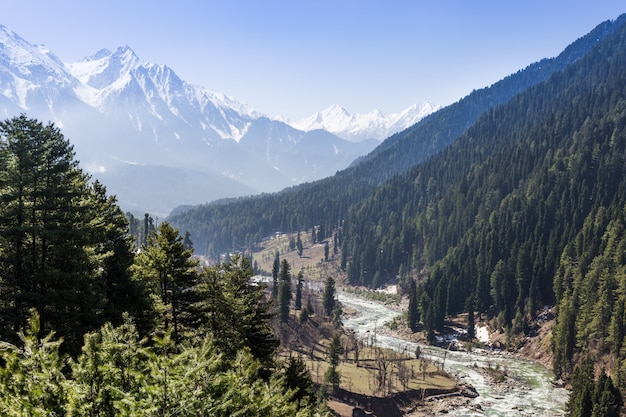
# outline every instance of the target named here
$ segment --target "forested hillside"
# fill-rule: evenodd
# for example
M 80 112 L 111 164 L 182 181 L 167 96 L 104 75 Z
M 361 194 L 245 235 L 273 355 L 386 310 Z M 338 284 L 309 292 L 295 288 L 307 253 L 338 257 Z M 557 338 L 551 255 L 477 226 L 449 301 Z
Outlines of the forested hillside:
M 347 218 L 349 208 L 365 199 L 380 185 L 395 175 L 403 172 L 442 150 L 473 124 L 481 114 L 507 101 L 520 92 L 547 79 L 554 73 L 562 70 L 583 56 L 595 45 L 618 28 L 625 19 L 621 18 L 614 22 L 605 22 L 584 37 L 575 42 L 556 58 L 542 60 L 506 78 L 490 87 L 475 91 L 458 102 L 429 116 L 414 126 L 389 138 L 369 155 L 356 162 L 353 166 L 327 179 L 285 190 L 279 193 L 219 202 L 175 211 L 168 219 L 182 230 L 191 231 L 197 252 L 213 257 L 228 250 L 249 248 L 277 230 L 290 231 L 309 229 L 314 225 L 321 225 L 327 230 L 331 230 Z
M 233 257 L 226 264 L 200 269 L 189 242 L 165 221 L 154 229 L 148 216 L 139 252 L 133 241 L 125 215 L 99 182 L 91 182 L 74 158 L 73 148 L 53 124 L 44 125 L 23 115 L 0 123 L 0 416 L 236 416 L 328 416 L 323 396 L 315 400 L 309 373 L 297 360 L 279 361 L 275 354 L 280 341 L 270 324 L 273 316 L 264 286 L 252 281 L 253 270 L 247 258 Z
M 570 67 L 487 113 L 443 152 L 405 174 L 391 180 L 349 214 L 343 232 L 343 250 L 349 258 L 348 273 L 351 283 L 377 286 L 398 276 L 405 286 L 422 271 L 425 281 L 419 292 L 421 318 L 427 332 L 441 331 L 446 315 L 474 309 L 494 319 L 493 324 L 512 335 L 527 331 L 540 307 L 557 303 L 557 323 L 552 338 L 556 375 L 569 379 L 579 361 L 589 356 L 608 369 L 623 393 L 626 388 L 624 337 L 626 290 L 624 226 L 626 199 L 626 27 L 620 28 Z
M 622 393 L 626 392 L 625 336 L 626 302 L 625 216 L 626 200 L 626 31 L 624 16 L 595 30 L 605 34 L 581 39 L 591 48 L 543 81 L 535 84 L 498 106 L 476 105 L 483 110 L 475 123 L 465 115 L 444 119 L 474 99 L 490 90 L 479 91 L 453 106 L 436 113 L 402 135 L 393 137 L 357 166 L 323 182 L 257 199 L 198 208 L 175 218 L 185 228 L 207 234 L 207 240 L 231 247 L 245 243 L 240 237 L 248 233 L 248 243 L 276 229 L 293 230 L 321 223 L 328 227 L 342 225 L 342 253 L 350 283 L 375 287 L 397 279 L 406 292 L 414 278 L 423 282 L 417 289 L 418 320 L 431 335 L 442 329 L 446 315 L 477 310 L 510 336 L 531 331 L 536 314 L 544 305 L 554 305 L 557 318 L 552 337 L 555 373 L 565 379 L 575 377 L 569 415 L 587 415 L 579 411 L 600 401 L 602 391 L 611 392 L 613 380 Z M 390 178 L 381 186 L 375 186 L 386 174 L 367 167 L 387 156 L 400 167 L 409 164 L 410 149 L 419 149 L 419 132 L 428 132 L 435 149 L 446 144 L 436 140 L 449 130 L 453 143 L 434 156 L 398 176 L 386 164 Z M 228 234 L 227 224 L 241 227 L 236 234 Z M 613 377 L 607 380 L 598 369 L 603 368 Z M 433 125 L 439 116 L 448 123 Z M 591 357 L 597 369 L 585 365 Z M 409 148 L 401 145 L 415 139 Z M 599 378 L 594 389 L 593 377 Z

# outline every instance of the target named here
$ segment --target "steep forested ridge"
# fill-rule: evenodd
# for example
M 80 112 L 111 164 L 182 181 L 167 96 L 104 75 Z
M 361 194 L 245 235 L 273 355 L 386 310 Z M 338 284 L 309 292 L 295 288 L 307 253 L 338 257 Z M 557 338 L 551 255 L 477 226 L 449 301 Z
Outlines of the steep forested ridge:
M 485 114 L 452 145 L 427 162 L 388 182 L 353 211 L 345 222 L 343 248 L 350 258 L 348 273 L 350 282 L 375 286 L 398 275 L 404 285 L 426 267 L 428 271 L 420 301 L 425 330 L 440 331 L 445 315 L 463 312 L 471 299 L 476 309 L 495 319 L 495 325 L 515 333 L 525 331 L 540 306 L 557 303 L 557 323 L 553 336 L 556 374 L 569 377 L 579 357 L 608 354 L 607 364 L 617 376 L 620 389 L 626 388 L 626 367 L 622 366 L 626 293 L 624 219 L 626 201 L 626 27 L 619 28 L 569 68 Z
M 596 368 L 605 368 L 623 395 L 626 390 L 626 238 L 626 56 L 626 18 L 622 16 L 614 22 L 601 25 L 593 37 L 582 38 L 588 49 L 564 67 L 497 106 L 477 104 L 483 114 L 474 122 L 456 105 L 436 113 L 403 134 L 395 136 L 354 167 L 324 181 L 269 196 L 197 208 L 175 218 L 185 228 L 203 233 L 220 248 L 236 246 L 245 232 L 250 242 L 277 229 L 292 230 L 322 222 L 342 225 L 342 254 L 350 283 L 375 287 L 397 279 L 406 292 L 415 278 L 421 281 L 416 294 L 420 321 L 429 336 L 442 329 L 446 315 L 476 310 L 492 320 L 492 324 L 512 335 L 531 332 L 536 314 L 545 305 L 555 305 L 556 321 L 551 340 L 556 374 L 564 378 L 599 378 L 595 385 L 575 383 L 569 415 L 586 415 L 580 410 L 599 410 L 602 395 L 613 391 L 603 372 L 580 368 L 590 358 L 599 361 Z M 447 137 L 455 142 L 408 171 L 390 169 L 387 163 L 369 168 L 388 157 L 388 163 L 407 167 L 411 150 L 419 153 L 421 132 L 436 142 L 445 132 L 456 132 Z M 464 99 L 464 104 L 482 97 L 477 92 Z M 240 229 L 229 235 L 227 222 Z M 615 411 L 619 405 L 603 405 Z
M 405 171 L 443 149 L 474 123 L 481 114 L 498 105 L 507 101 L 516 94 L 547 79 L 554 73 L 563 69 L 583 56 L 595 45 L 618 28 L 621 20 L 613 22 L 605 22 L 584 37 L 575 42 L 556 58 L 542 60 L 506 78 L 490 87 L 475 91 L 458 102 L 429 116 L 414 126 L 389 138 L 369 155 L 356 162 L 353 166 L 327 179 L 285 190 L 279 193 L 219 202 L 178 211 L 170 216 L 169 221 L 181 229 L 191 231 L 197 253 L 212 255 L 232 249 L 240 249 L 253 246 L 263 238 L 278 230 L 293 231 L 322 223 L 328 231 L 347 217 L 348 209 L 368 196 L 380 185 L 397 174 Z

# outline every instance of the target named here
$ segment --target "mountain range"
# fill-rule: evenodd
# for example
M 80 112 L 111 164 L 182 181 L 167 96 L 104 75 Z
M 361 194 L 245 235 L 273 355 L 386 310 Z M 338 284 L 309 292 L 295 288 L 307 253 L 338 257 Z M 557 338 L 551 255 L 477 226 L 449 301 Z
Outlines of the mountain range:
M 326 177 L 346 167 L 356 159 L 372 150 L 382 139 L 415 123 L 437 108 L 429 103 L 412 106 L 400 113 L 386 116 L 377 111 L 352 115 L 337 105 L 298 122 L 268 117 L 228 96 L 185 82 L 170 67 L 142 61 L 128 45 L 113 50 L 103 49 L 75 63 L 65 63 L 45 46 L 31 44 L 6 27 L 0 25 L 0 116 L 7 118 L 23 113 L 45 122 L 54 122 L 74 146 L 82 167 L 106 185 L 110 194 L 115 194 L 124 210 L 153 212 L 165 216 L 175 205 L 196 204 L 218 199 L 268 192 Z
M 378 109 L 367 113 L 350 113 L 344 108 L 338 105 L 334 105 L 309 117 L 293 122 L 285 121 L 293 127 L 305 131 L 319 129 L 326 130 L 344 139 L 355 141 L 360 141 L 374 138 L 382 140 L 413 125 L 429 114 L 439 109 L 440 107 L 428 102 L 418 105 L 413 105 L 398 114 L 383 115 Z

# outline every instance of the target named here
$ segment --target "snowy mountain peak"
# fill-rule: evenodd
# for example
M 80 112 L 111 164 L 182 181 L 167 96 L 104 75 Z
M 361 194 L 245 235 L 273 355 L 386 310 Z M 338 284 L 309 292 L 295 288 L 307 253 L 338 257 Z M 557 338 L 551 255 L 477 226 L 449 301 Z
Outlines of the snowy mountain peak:
M 0 24 L 0 41 L 2 44 L 13 43 L 17 44 L 28 45 L 28 43 L 18 35 L 9 28 L 5 26 Z
M 342 138 L 353 141 L 360 141 L 373 138 L 382 140 L 414 124 L 427 115 L 437 110 L 439 106 L 426 102 L 420 105 L 415 104 L 396 114 L 385 116 L 381 111 L 376 109 L 364 114 L 360 113 L 351 114 L 345 109 L 338 105 L 333 105 L 326 109 L 311 116 L 295 122 L 287 122 L 293 127 L 300 130 L 309 131 L 319 129 L 323 129 L 333 133 Z
M 10 29 L 4 26 L 0 25 L 0 63 L 6 70 L 17 71 L 22 75 L 30 75 L 34 72 L 50 72 L 54 73 L 62 79 L 65 80 L 67 76 L 64 66 L 60 60 L 44 45 L 36 45 L 30 44 Z
M 78 84 L 74 78 L 67 71 L 63 63 L 43 45 L 32 45 L 8 28 L 0 25 L 0 88 L 1 94 L 15 107 L 7 115 L 19 110 L 47 109 L 50 114 L 54 114 L 53 97 L 64 97 L 73 95 L 72 89 Z
M 364 114 L 351 114 L 341 106 L 334 105 L 319 113 L 303 124 L 308 131 L 333 126 L 343 137 L 321 130 L 310 132 L 295 129 L 282 121 L 268 118 L 233 98 L 184 81 L 168 66 L 144 61 L 127 45 L 112 50 L 102 49 L 78 62 L 64 63 L 45 46 L 30 44 L 5 26 L 0 25 L 0 112 L 8 116 L 24 112 L 42 120 L 52 120 L 72 138 L 84 167 L 102 181 L 130 208 L 147 204 L 157 206 L 165 214 L 167 205 L 200 198 L 196 203 L 212 199 L 274 191 L 302 182 L 315 180 L 333 174 L 373 149 L 375 141 L 351 143 L 343 139 L 383 138 L 380 125 L 389 130 L 387 119 L 377 110 Z M 412 107 L 404 112 L 406 122 L 419 108 Z
M 127 46 L 117 48 L 113 53 L 107 49 L 101 49 L 93 55 L 73 64 L 68 64 L 69 69 L 75 77 L 79 79 L 84 84 L 97 89 L 102 89 L 113 84 L 117 81 L 124 78 L 128 81 L 129 73 L 141 65 L 141 62 L 132 49 Z

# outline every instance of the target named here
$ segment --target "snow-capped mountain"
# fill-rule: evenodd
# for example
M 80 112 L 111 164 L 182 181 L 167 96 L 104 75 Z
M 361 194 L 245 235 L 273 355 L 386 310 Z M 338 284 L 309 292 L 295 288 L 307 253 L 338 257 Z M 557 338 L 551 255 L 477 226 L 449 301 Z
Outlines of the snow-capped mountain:
M 368 113 L 357 113 L 351 114 L 344 108 L 338 105 L 334 105 L 309 117 L 293 122 L 287 122 L 294 128 L 305 131 L 320 129 L 328 131 L 344 139 L 355 141 L 361 141 L 367 139 L 375 139 L 382 140 L 416 123 L 429 114 L 439 109 L 439 107 L 426 101 L 420 105 L 413 105 L 401 112 L 385 116 L 379 110 L 374 110 Z
M 137 113 L 142 110 L 173 128 L 177 125 L 184 130 L 189 128 L 203 132 L 203 140 L 207 142 L 222 139 L 232 139 L 239 141 L 252 121 L 261 116 L 248 107 L 222 94 L 210 92 L 203 88 L 189 84 L 180 79 L 169 67 L 141 61 L 129 47 L 125 45 L 112 52 L 104 48 L 95 54 L 76 63 L 68 64 L 67 68 L 81 83 L 75 91 L 82 100 L 104 113 L 109 114 L 120 111 L 116 106 L 133 104 L 125 109 L 133 118 L 133 125 L 139 131 L 146 129 Z M 180 136 L 181 132 L 173 130 L 174 136 Z M 135 100 L 138 96 L 142 99 L 140 103 Z
M 112 51 L 104 49 L 75 63 L 65 63 L 45 47 L 30 44 L 6 27 L 0 25 L 0 116 L 6 118 L 21 114 L 56 123 L 71 142 L 83 167 L 107 186 L 110 193 L 116 194 L 123 208 L 165 214 L 174 207 L 183 204 L 196 204 L 220 198 L 276 191 L 288 186 L 329 176 L 346 167 L 355 159 L 371 151 L 379 142 L 371 140 L 354 143 L 355 138 L 381 138 L 382 126 L 403 122 L 399 116 L 395 122 L 377 122 L 371 117 L 372 133 L 355 134 L 357 124 L 366 127 L 365 118 L 353 116 L 353 123 L 333 124 L 344 127 L 345 138 L 313 126 L 298 128 L 277 120 L 272 120 L 232 98 L 186 82 L 178 77 L 171 68 L 143 61 L 127 45 Z M 327 125 L 331 119 L 329 112 L 323 112 Z
M 21 111 L 29 109 L 39 112 L 47 112 L 51 114 L 61 110 L 55 108 L 61 99 L 69 105 L 75 105 L 80 101 L 75 96 L 73 90 L 80 84 L 72 75 L 68 73 L 63 62 L 54 55 L 44 46 L 32 45 L 9 29 L 0 25 L 0 112 L 5 116 L 12 116 Z

